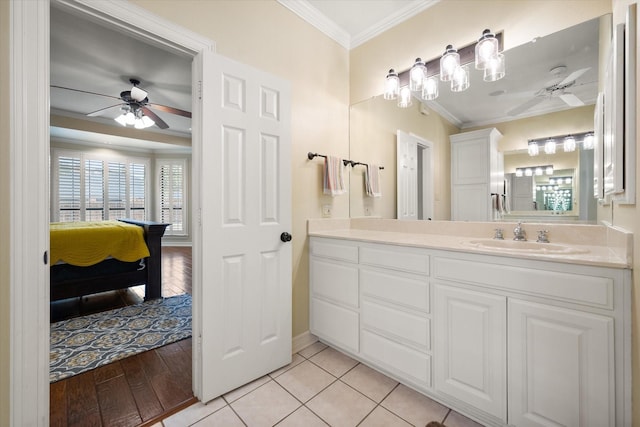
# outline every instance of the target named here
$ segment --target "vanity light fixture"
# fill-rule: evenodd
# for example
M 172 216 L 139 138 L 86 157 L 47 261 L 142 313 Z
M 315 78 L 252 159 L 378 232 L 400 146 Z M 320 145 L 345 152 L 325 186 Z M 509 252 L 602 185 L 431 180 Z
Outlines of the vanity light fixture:
M 433 76 L 426 79 L 422 91 L 422 98 L 426 100 L 433 100 L 437 98 L 439 93 L 438 90 L 438 86 L 439 84 L 437 76 Z
M 556 152 L 556 144 L 555 140 L 550 138 L 546 141 L 544 146 L 544 150 L 546 154 L 555 154 Z
M 531 166 L 519 168 L 516 168 L 515 173 L 516 177 L 528 176 L 532 176 L 534 175 L 538 176 L 545 175 L 553 175 L 554 171 L 553 165 L 542 165 L 538 166 Z
M 421 58 L 416 58 L 414 65 L 411 67 L 409 75 L 409 87 L 411 91 L 422 91 L 427 77 L 427 68 Z
M 490 82 L 502 79 L 505 75 L 505 57 L 500 51 L 502 44 L 503 37 L 502 33 L 493 34 L 490 30 L 485 30 L 479 40 L 456 50 L 452 45 L 447 45 L 441 57 L 427 61 L 417 58 L 411 68 L 399 73 L 391 68 L 386 77 L 384 91 L 384 100 L 396 100 L 400 94 L 400 88 L 407 85 L 411 94 L 422 100 L 435 100 L 438 96 L 438 90 L 437 79 L 444 82 L 451 82 L 451 89 L 454 93 L 466 90 L 470 84 L 469 64 L 474 63 L 476 69 L 482 70 L 484 81 Z M 410 106 L 407 102 L 400 100 L 398 106 Z
M 563 144 L 563 148 L 565 152 L 571 152 L 575 151 L 576 147 L 576 142 L 575 138 L 571 135 L 568 135 L 564 140 Z
M 384 94 L 383 96 L 385 100 L 394 100 L 398 97 L 399 93 L 400 86 L 398 74 L 394 69 L 390 69 L 386 77 Z
M 475 47 L 475 68 L 479 70 L 485 70 L 490 65 L 491 61 L 497 59 L 499 52 L 499 46 L 498 41 L 494 34 L 489 29 L 485 29 L 478 41 Z
M 594 144 L 595 138 L 593 133 L 587 133 L 584 137 L 582 147 L 583 149 L 588 150 L 594 149 Z
M 446 82 L 452 80 L 455 71 L 460 65 L 460 56 L 456 48 L 455 50 L 452 45 L 447 45 L 444 53 L 440 59 L 440 80 Z
M 412 104 L 411 96 L 411 92 L 408 86 L 403 86 L 400 90 L 398 98 L 398 107 L 403 108 L 407 108 L 411 106 Z

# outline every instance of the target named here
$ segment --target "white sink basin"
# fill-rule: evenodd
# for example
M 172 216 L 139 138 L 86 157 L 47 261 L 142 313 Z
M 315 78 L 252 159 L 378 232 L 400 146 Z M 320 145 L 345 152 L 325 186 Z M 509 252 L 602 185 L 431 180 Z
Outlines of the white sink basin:
M 577 248 L 570 246 L 560 244 L 546 243 L 541 243 L 530 241 L 498 240 L 491 239 L 475 239 L 468 242 L 469 245 L 481 249 L 485 249 L 499 251 L 503 252 L 508 251 L 515 251 L 521 253 L 554 254 L 570 254 L 585 253 L 589 252 L 587 249 Z

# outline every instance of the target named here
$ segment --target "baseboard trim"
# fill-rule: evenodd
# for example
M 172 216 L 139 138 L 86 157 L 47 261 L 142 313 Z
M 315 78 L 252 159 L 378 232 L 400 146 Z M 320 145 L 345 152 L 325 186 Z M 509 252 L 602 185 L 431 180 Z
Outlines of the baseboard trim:
M 318 338 L 310 333 L 311 332 L 307 331 L 297 336 L 293 337 L 292 342 L 292 354 L 294 354 L 313 344 L 318 341 Z

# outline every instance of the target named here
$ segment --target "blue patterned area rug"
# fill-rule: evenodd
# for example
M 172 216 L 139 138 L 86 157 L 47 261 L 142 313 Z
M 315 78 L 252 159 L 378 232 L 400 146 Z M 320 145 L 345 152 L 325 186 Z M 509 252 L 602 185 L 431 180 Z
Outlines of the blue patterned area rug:
M 53 323 L 50 328 L 50 382 L 54 382 L 142 352 L 156 348 L 191 336 L 191 324 L 192 312 L 190 295 L 185 294 L 177 296 L 154 300 L 135 305 Z

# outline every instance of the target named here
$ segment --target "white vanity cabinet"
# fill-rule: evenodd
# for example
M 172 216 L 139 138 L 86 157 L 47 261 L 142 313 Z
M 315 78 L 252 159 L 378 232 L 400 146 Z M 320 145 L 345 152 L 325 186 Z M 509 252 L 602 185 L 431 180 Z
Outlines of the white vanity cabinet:
M 502 153 L 498 151 L 498 141 L 502 135 L 496 128 L 489 128 L 450 136 L 451 150 L 451 220 L 480 221 L 490 221 L 494 219 L 494 209 L 492 194 L 504 194 L 504 171 Z
M 311 332 L 354 357 L 487 426 L 631 426 L 630 270 L 444 250 L 440 250 L 321 237 L 311 237 Z

